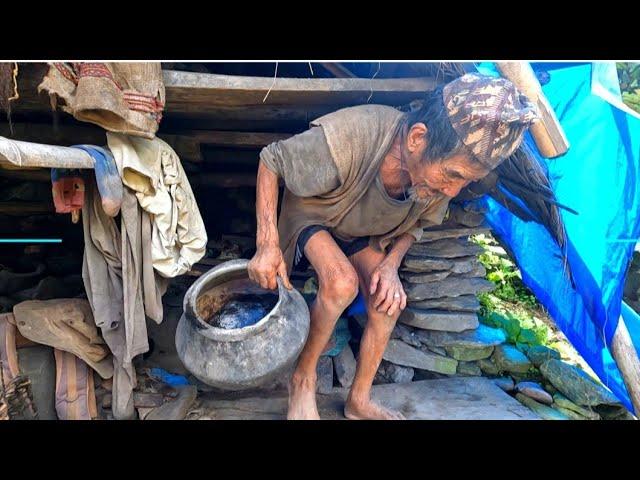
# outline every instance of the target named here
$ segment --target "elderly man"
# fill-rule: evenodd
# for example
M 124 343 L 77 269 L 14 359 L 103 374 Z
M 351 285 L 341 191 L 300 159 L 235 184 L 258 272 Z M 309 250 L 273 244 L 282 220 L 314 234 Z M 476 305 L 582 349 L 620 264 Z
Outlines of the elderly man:
M 306 268 L 309 262 L 317 273 L 319 290 L 311 311 L 310 333 L 289 384 L 288 419 L 319 419 L 315 396 L 317 363 L 330 338 L 337 319 L 360 291 L 365 298 L 368 320 L 362 337 L 356 373 L 344 410 L 345 417 L 352 419 L 402 419 L 402 415 L 374 403 L 370 398 L 372 382 L 397 319 L 406 305 L 406 297 L 397 272 L 402 260 L 412 243 L 419 240 L 425 227 L 440 224 L 445 217 L 449 201 L 471 182 L 480 180 L 517 149 L 527 128 L 538 117 L 531 103 L 507 80 L 474 74 L 467 74 L 428 94 L 418 110 L 406 114 L 388 106 L 368 105 L 346 108 L 324 116 L 311 123 L 310 129 L 289 139 L 273 143 L 262 150 L 257 179 L 257 250 L 249 265 L 249 277 L 264 288 L 275 289 L 277 275 L 289 289 L 288 273 L 295 268 Z M 280 216 L 277 223 L 278 178 L 282 178 L 286 186 Z

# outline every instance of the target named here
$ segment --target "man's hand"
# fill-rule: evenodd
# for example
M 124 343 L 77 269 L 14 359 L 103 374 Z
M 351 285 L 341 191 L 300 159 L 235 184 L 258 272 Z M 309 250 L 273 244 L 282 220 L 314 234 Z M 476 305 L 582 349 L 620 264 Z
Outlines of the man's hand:
M 291 289 L 293 288 L 288 278 L 286 264 L 281 249 L 277 246 L 266 246 L 264 247 L 259 247 L 248 265 L 248 270 L 249 278 L 263 288 L 273 290 L 277 288 L 276 275 L 280 276 L 286 288 Z
M 371 277 L 370 289 L 369 293 L 373 300 L 373 306 L 377 311 L 382 313 L 386 312 L 390 317 L 397 312 L 403 310 L 406 306 L 407 298 L 398 275 L 398 269 L 396 265 L 390 262 L 383 261 L 374 271 Z

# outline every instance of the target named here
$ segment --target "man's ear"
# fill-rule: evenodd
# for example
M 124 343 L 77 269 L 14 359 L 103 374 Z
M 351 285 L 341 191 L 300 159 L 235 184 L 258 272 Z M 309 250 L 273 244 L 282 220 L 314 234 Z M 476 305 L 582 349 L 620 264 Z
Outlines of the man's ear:
M 426 134 L 428 129 L 424 123 L 418 122 L 411 126 L 407 135 L 407 148 L 410 153 L 417 153 L 422 154 L 427 147 L 427 143 Z

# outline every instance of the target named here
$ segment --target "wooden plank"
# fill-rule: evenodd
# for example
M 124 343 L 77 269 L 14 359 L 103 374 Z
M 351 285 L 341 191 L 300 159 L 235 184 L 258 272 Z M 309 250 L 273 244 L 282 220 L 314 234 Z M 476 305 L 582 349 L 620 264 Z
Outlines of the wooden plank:
M 435 79 L 429 78 L 378 79 L 343 78 L 327 79 L 314 78 L 308 79 L 235 76 L 164 70 L 163 72 L 166 91 L 167 111 L 187 111 L 197 105 L 220 106 L 281 105 L 355 104 L 364 103 L 371 97 L 371 101 L 393 104 L 405 103 L 436 87 Z
M 189 131 L 181 131 L 179 135 L 188 137 L 201 144 L 221 146 L 229 146 L 247 148 L 261 148 L 273 142 L 286 139 L 292 136 L 291 134 L 255 132 L 212 131 L 206 130 L 193 130 Z
M 0 202 L 0 214 L 13 215 L 26 215 L 47 214 L 52 213 L 55 211 L 53 203 L 41 202 Z
M 35 169 L 7 169 L 0 166 L 0 177 L 17 180 L 25 180 L 41 182 L 51 182 L 51 174 L 50 169 L 43 169 L 39 168 Z
M 255 187 L 257 178 L 255 173 L 210 173 L 200 173 L 188 174 L 188 177 L 191 184 L 195 186 L 214 186 L 222 188 Z M 283 180 L 279 178 L 279 186 L 284 186 Z

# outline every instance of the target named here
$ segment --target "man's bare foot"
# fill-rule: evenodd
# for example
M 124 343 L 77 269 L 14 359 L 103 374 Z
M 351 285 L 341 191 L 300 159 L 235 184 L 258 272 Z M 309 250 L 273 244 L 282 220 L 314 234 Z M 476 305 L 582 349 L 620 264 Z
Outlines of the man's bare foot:
M 291 379 L 289 385 L 289 396 L 287 420 L 319 420 L 320 418 L 317 408 L 316 401 L 316 378 L 301 377 L 294 374 Z
M 354 420 L 405 420 L 405 417 L 399 412 L 388 409 L 371 401 L 355 403 L 348 400 L 344 410 L 345 417 Z

